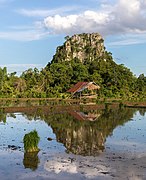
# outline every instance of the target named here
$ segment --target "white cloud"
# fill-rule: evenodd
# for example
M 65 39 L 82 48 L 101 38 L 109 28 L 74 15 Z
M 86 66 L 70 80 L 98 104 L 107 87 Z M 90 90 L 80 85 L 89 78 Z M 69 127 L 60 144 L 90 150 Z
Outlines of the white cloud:
M 55 15 L 54 17 L 50 16 L 44 19 L 44 21 L 45 27 L 51 29 L 55 31 L 55 33 L 67 33 L 69 34 L 81 32 L 90 32 L 97 31 L 96 29 L 98 25 L 102 26 L 103 25 L 107 22 L 109 21 L 108 16 L 107 14 L 100 12 L 89 11 L 85 11 L 84 13 L 77 15 L 71 15 L 65 16 Z
M 54 157 L 45 163 L 44 168 L 46 170 L 50 172 L 53 172 L 59 175 L 61 173 L 79 174 L 81 174 L 86 177 L 85 178 L 85 179 L 88 178 L 88 179 L 95 178 L 99 176 L 107 176 L 101 173 L 102 172 L 109 172 L 110 170 L 110 168 L 103 165 L 99 164 L 98 159 L 96 162 L 95 158 L 91 157 L 85 158 L 84 157 L 73 158 L 74 160 L 75 161 L 71 162 L 70 157 L 67 155 L 63 156 L 61 155 L 58 157 Z M 65 178 L 60 178 L 63 179 Z M 78 159 L 80 158 L 80 160 Z
M 57 14 L 65 14 L 73 11 L 73 12 L 78 10 L 82 7 L 78 6 L 65 6 L 61 7 L 52 9 L 23 9 L 15 10 L 16 12 L 22 15 L 30 17 L 45 17 L 51 15 L 51 16 Z
M 145 34 L 146 32 L 146 10 L 145 12 L 146 5 L 146 1 L 144 0 L 133 0 L 129 1 L 125 0 L 118 0 L 116 4 L 112 5 L 112 7 L 109 3 L 108 5 L 106 0 L 102 5 L 101 3 L 101 8 L 96 10 L 87 10 L 81 13 L 68 15 L 64 16 L 57 14 L 53 16 L 49 16 L 44 19 L 44 24 L 47 29 L 57 34 L 61 33 L 66 34 L 73 35 L 71 34 L 86 32 L 99 32 L 102 36 L 121 34 Z
M 79 6 L 74 6 L 70 7 L 66 6 L 54 9 L 22 9 L 17 10 L 17 14 L 18 13 L 25 16 L 45 19 L 34 22 L 33 27 L 27 27 L 21 26 L 11 27 L 11 30 L 8 32 L 0 32 L 0 39 L 6 39 L 22 41 L 30 41 L 42 39 L 51 34 L 59 34 L 70 35 L 78 33 L 86 33 L 99 32 L 103 36 L 110 36 L 110 35 L 114 36 L 127 35 L 111 43 L 110 45 L 125 45 L 142 43 L 146 42 L 145 38 L 146 34 L 146 0 L 133 0 L 129 1 L 125 0 L 119 0 L 115 1 L 111 0 L 110 1 L 106 0 L 100 0 L 100 5 L 97 8 L 85 10 L 83 12 L 83 7 Z M 78 12 L 80 9 L 80 13 Z
M 39 40 L 47 37 L 48 35 L 49 37 L 50 32 L 48 31 L 46 31 L 45 27 L 44 29 L 44 24 L 40 21 L 36 21 L 31 25 L 21 25 L 13 26 L 9 26 L 9 30 L 5 31 L 0 31 L 0 39 L 6 40 L 21 41 L 30 41 Z
M 115 38 L 113 39 L 115 40 L 109 40 L 111 41 L 106 44 L 109 46 L 116 46 L 114 47 L 119 46 L 128 45 L 137 44 L 141 44 L 146 43 L 146 33 L 139 33 L 141 34 L 137 33 L 139 34 L 127 34 L 124 36 L 118 36 Z
M 71 15 L 64 17 L 59 16 L 61 15 L 54 15 L 56 16 L 52 17 L 51 16 L 45 19 L 44 22 L 47 28 L 48 26 L 51 27 L 53 30 L 53 27 L 55 31 L 61 32 L 65 30 L 67 30 L 67 31 L 73 27 L 73 25 L 74 27 L 78 16 L 76 15 Z
M 45 10 L 39 9 L 31 10 L 25 9 L 21 9 L 16 11 L 17 12 L 20 14 L 25 15 L 23 16 L 34 17 L 44 17 L 50 15 L 51 13 L 54 14 L 58 11 L 54 10 L 56 11 L 50 10 Z
M 21 41 L 31 41 L 38 40 L 44 38 L 49 35 L 49 32 L 34 30 L 21 30 L 19 31 L 12 31 L 4 32 L 0 31 L 0 39 L 10 40 Z

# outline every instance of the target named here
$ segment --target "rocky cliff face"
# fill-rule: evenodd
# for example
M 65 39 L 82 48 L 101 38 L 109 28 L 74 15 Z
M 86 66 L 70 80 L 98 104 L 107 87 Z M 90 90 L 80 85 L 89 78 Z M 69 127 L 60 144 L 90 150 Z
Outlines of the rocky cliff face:
M 97 33 L 88 34 L 82 33 L 84 34 L 78 34 L 74 35 L 71 37 L 66 37 L 66 39 L 65 43 L 57 48 L 56 53 L 53 58 L 53 62 L 72 61 L 70 60 L 76 59 L 80 60 L 82 62 L 86 61 L 88 59 L 89 61 L 93 61 L 95 59 L 99 58 L 103 56 L 105 52 L 104 41 L 102 37 Z

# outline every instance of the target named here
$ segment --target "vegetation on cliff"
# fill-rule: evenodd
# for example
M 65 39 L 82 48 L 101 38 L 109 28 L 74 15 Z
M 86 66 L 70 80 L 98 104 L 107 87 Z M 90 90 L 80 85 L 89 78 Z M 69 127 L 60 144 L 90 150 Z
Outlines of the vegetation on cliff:
M 112 57 L 111 53 L 106 51 L 104 45 L 104 41 L 100 35 L 96 33 L 91 34 L 83 34 L 75 35 L 71 37 L 66 37 L 66 40 L 63 45 L 58 47 L 52 61 L 48 63 L 46 67 L 44 67 L 40 72 L 37 68 L 29 69 L 22 73 L 20 77 L 17 77 L 15 72 L 8 75 L 6 68 L 0 68 L 0 97 L 33 97 L 35 98 L 40 97 L 66 97 L 66 92 L 71 86 L 80 81 L 93 81 L 101 87 L 97 97 L 133 98 L 132 97 L 142 98 L 146 96 L 146 77 L 142 73 L 138 78 L 134 76 L 132 72 L 126 67 L 122 64 L 116 64 Z

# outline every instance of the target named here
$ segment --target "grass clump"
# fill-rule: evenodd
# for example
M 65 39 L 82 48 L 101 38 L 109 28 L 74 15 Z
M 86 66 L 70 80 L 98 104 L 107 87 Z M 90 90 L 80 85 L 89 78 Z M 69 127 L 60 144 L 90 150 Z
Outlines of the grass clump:
M 24 148 L 25 152 L 38 152 L 39 150 L 38 145 L 40 138 L 38 135 L 37 131 L 35 130 L 33 131 L 29 132 L 31 133 L 25 134 L 25 135 L 23 139 L 24 144 Z

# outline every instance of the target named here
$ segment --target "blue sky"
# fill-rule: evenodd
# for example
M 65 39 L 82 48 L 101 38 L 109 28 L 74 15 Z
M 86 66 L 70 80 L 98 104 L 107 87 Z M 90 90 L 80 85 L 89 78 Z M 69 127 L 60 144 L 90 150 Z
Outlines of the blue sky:
M 66 0 L 57 0 L 59 1 L 49 0 L 0 0 L 0 66 L 2 67 L 7 66 L 9 72 L 18 72 L 18 74 L 27 69 L 36 67 L 40 69 L 44 67 L 52 58 L 57 46 L 62 45 L 64 41 L 64 37 L 67 35 L 72 35 L 76 33 L 97 32 L 101 34 L 105 40 L 106 49 L 112 53 L 116 63 L 125 65 L 137 76 L 142 73 L 146 74 L 146 4 L 146 0 L 133 0 L 129 1 L 125 0 L 74 0 L 70 1 Z

